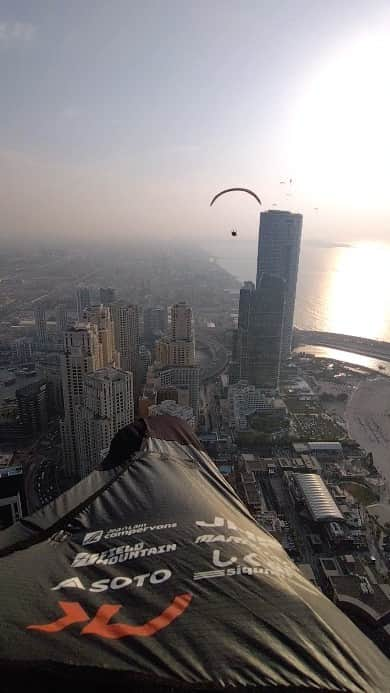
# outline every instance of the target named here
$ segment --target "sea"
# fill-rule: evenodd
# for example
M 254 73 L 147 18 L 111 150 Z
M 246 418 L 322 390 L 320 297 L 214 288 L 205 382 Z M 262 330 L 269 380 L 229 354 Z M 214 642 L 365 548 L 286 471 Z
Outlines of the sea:
M 390 342 L 390 244 L 373 242 L 345 243 L 333 244 L 303 241 L 301 249 L 297 288 L 294 322 L 296 326 L 303 329 L 324 331 L 376 339 Z M 211 258 L 223 267 L 240 281 L 249 280 L 255 281 L 256 271 L 257 247 L 256 241 L 245 241 L 238 237 L 221 242 L 215 247 L 211 246 L 207 248 Z M 359 356 L 360 365 L 375 366 L 383 363 L 375 359 Z M 337 358 L 337 351 L 317 347 L 317 354 Z M 384 366 L 381 370 L 390 372 L 389 364 L 383 361 Z

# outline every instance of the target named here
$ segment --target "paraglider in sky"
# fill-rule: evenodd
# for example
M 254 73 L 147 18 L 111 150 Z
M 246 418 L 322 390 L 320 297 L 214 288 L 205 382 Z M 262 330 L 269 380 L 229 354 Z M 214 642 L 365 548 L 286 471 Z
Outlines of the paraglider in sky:
M 224 194 L 237 191 L 244 192 L 254 197 L 259 204 L 260 205 L 262 204 L 260 198 L 251 190 L 246 188 L 236 187 L 234 188 L 226 189 L 221 191 L 215 195 L 211 201 L 210 206 L 211 207 L 218 198 Z
M 237 230 L 233 228 L 231 232 L 231 235 L 234 237 L 236 237 L 238 234 Z

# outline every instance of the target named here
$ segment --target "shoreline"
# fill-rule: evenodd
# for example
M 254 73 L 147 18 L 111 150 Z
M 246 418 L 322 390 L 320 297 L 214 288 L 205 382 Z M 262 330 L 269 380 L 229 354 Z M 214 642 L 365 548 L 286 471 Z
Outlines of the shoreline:
M 374 380 L 363 380 L 352 394 L 347 402 L 344 415 L 349 436 L 357 441 L 366 451 L 372 453 L 374 464 L 378 471 L 390 483 L 390 378 L 379 378 Z
M 304 354 L 310 357 L 326 360 L 340 364 L 348 368 L 357 368 L 368 373 L 375 373 L 383 377 L 390 377 L 390 362 L 374 356 L 367 356 L 356 352 L 317 345 L 297 347 L 293 350 L 292 354 L 302 355 Z M 348 357 L 352 357 L 350 361 Z
M 390 483 L 390 375 L 380 370 L 357 364 L 298 350 L 293 352 L 303 358 L 305 353 L 313 360 L 326 361 L 330 364 L 336 362 L 340 367 L 356 374 L 354 381 L 339 382 L 335 383 L 318 378 L 318 385 L 324 391 L 333 389 L 347 394 L 348 398 L 341 410 L 337 411 L 337 404 L 333 401 L 327 406 L 323 404 L 325 411 L 343 420 L 349 437 L 357 442 L 368 453 L 372 453 L 374 465 L 379 473 Z

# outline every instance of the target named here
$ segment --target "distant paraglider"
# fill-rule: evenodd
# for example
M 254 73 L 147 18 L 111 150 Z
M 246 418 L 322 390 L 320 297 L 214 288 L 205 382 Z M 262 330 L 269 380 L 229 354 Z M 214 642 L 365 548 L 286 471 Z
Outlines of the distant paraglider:
M 211 207 L 218 198 L 224 194 L 237 191 L 244 192 L 254 197 L 261 207 L 261 201 L 259 197 L 252 190 L 244 188 L 239 187 L 235 187 L 235 188 L 226 189 L 221 191 L 215 195 L 211 201 L 210 206 Z
M 251 190 L 246 188 L 236 187 L 234 188 L 226 189 L 221 191 L 215 195 L 212 199 L 210 203 L 210 208 L 218 198 L 223 195 L 227 193 L 239 191 L 240 192 L 244 192 L 250 195 L 255 198 L 261 207 L 261 201 L 259 197 Z M 231 237 L 238 237 L 238 232 L 236 228 L 232 228 L 231 233 Z

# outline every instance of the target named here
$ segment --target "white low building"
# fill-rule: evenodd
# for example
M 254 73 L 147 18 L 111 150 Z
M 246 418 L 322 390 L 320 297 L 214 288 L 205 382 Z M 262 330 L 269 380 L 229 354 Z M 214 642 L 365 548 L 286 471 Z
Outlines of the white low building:
M 249 385 L 246 380 L 242 380 L 237 383 L 229 387 L 228 393 L 229 411 L 229 422 L 231 427 L 237 430 L 244 430 L 248 428 L 248 417 L 254 414 L 279 412 L 285 414 L 287 413 L 287 408 L 282 399 L 273 397 L 252 385 Z
M 162 415 L 167 415 L 174 416 L 183 420 L 192 428 L 195 429 L 195 418 L 194 413 L 192 408 L 181 405 L 177 403 L 173 400 L 165 400 L 159 404 L 153 405 L 149 407 L 149 415 L 155 416 Z

